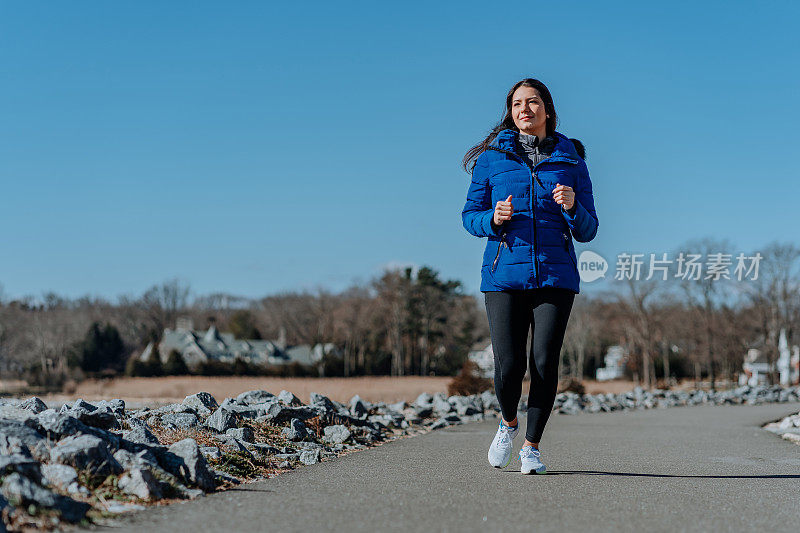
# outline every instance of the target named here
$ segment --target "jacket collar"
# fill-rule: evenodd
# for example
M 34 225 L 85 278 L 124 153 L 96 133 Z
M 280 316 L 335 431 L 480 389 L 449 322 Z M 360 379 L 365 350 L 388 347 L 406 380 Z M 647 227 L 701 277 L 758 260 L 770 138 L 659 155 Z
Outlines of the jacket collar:
M 560 160 L 573 163 L 579 163 L 579 157 L 573 143 L 564 135 L 556 131 L 554 134 L 558 141 L 551 154 L 549 160 Z M 511 129 L 505 129 L 500 131 L 489 145 L 510 152 L 515 152 L 515 148 L 518 141 L 519 133 Z

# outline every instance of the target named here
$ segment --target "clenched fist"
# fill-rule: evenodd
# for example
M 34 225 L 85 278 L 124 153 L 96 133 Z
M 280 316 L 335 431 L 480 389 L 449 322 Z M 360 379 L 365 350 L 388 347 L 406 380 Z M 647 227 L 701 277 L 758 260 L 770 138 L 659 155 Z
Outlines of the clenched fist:
M 495 225 L 499 226 L 505 221 L 511 219 L 513 214 L 512 195 L 509 195 L 505 201 L 498 201 L 495 208 L 493 220 Z
M 575 199 L 575 194 L 572 188 L 565 185 L 557 184 L 556 188 L 553 191 L 553 197 L 556 203 L 561 204 L 567 211 L 573 207 Z

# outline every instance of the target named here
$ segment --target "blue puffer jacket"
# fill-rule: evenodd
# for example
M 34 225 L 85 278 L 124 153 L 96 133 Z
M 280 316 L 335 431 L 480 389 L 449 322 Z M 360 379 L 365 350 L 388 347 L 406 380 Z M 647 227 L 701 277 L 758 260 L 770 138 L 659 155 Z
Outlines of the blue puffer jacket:
M 568 288 L 578 294 L 580 281 L 572 238 L 580 242 L 589 242 L 595 237 L 599 224 L 595 210 L 592 187 L 587 167 L 568 137 L 556 132 L 558 141 L 551 155 L 531 169 L 514 150 L 519 135 L 515 130 L 505 129 L 500 132 L 487 149 L 477 158 L 462 215 L 463 225 L 468 232 L 477 237 L 488 237 L 482 263 L 480 288 L 481 292 L 514 289 L 530 289 L 548 287 Z M 557 184 L 570 186 L 575 192 L 576 207 L 573 216 L 553 199 L 553 190 Z M 496 203 L 507 199 L 512 194 L 513 216 L 496 229 L 492 224 Z

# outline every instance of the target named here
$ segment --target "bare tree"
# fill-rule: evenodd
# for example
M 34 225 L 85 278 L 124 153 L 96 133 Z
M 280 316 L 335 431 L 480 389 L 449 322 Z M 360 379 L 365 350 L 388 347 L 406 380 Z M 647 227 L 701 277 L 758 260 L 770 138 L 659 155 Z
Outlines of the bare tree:
M 672 278 L 677 281 L 689 306 L 702 325 L 706 355 L 706 364 L 709 372 L 711 390 L 715 390 L 718 363 L 716 349 L 716 320 L 720 306 L 731 294 L 730 274 L 723 271 L 718 272 L 714 271 L 715 258 L 723 259 L 726 253 L 734 248 L 728 240 L 717 240 L 710 238 L 690 240 L 679 248 L 677 256 L 688 261 L 676 262 Z M 697 268 L 693 269 L 688 260 L 693 257 L 701 260 L 705 257 L 706 263 L 695 261 Z
M 745 279 L 740 285 L 741 290 L 745 293 L 758 319 L 760 332 L 765 341 L 764 347 L 769 365 L 772 370 L 770 374 L 770 383 L 776 383 L 775 364 L 778 353 L 779 332 L 782 327 L 786 328 L 788 340 L 793 340 L 800 324 L 800 250 L 796 245 L 773 242 L 764 248 L 757 279 Z
M 569 376 L 579 380 L 583 378 L 583 371 L 585 364 L 587 352 L 590 348 L 599 348 L 599 339 L 600 321 L 596 311 L 595 302 L 586 297 L 577 298 L 571 311 L 563 347 L 569 362 Z
M 139 306 L 145 313 L 150 323 L 152 333 L 154 337 L 160 336 L 164 329 L 168 327 L 174 327 L 178 313 L 182 311 L 188 306 L 190 291 L 188 284 L 184 285 L 179 279 L 173 278 L 151 288 L 146 291 L 139 302 Z

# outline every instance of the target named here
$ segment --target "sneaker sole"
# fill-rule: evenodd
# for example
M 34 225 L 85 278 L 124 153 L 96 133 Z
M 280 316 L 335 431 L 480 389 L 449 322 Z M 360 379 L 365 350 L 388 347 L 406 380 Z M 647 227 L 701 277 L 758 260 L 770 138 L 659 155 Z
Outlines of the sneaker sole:
M 505 464 L 496 466 L 491 464 L 491 462 L 490 461 L 490 465 L 496 468 L 500 469 L 505 468 L 510 464 L 512 458 L 510 455 L 509 458 L 506 462 Z
M 547 472 L 545 467 L 540 470 L 531 469 L 530 471 L 521 470 L 522 474 L 526 475 L 531 474 L 546 474 Z

